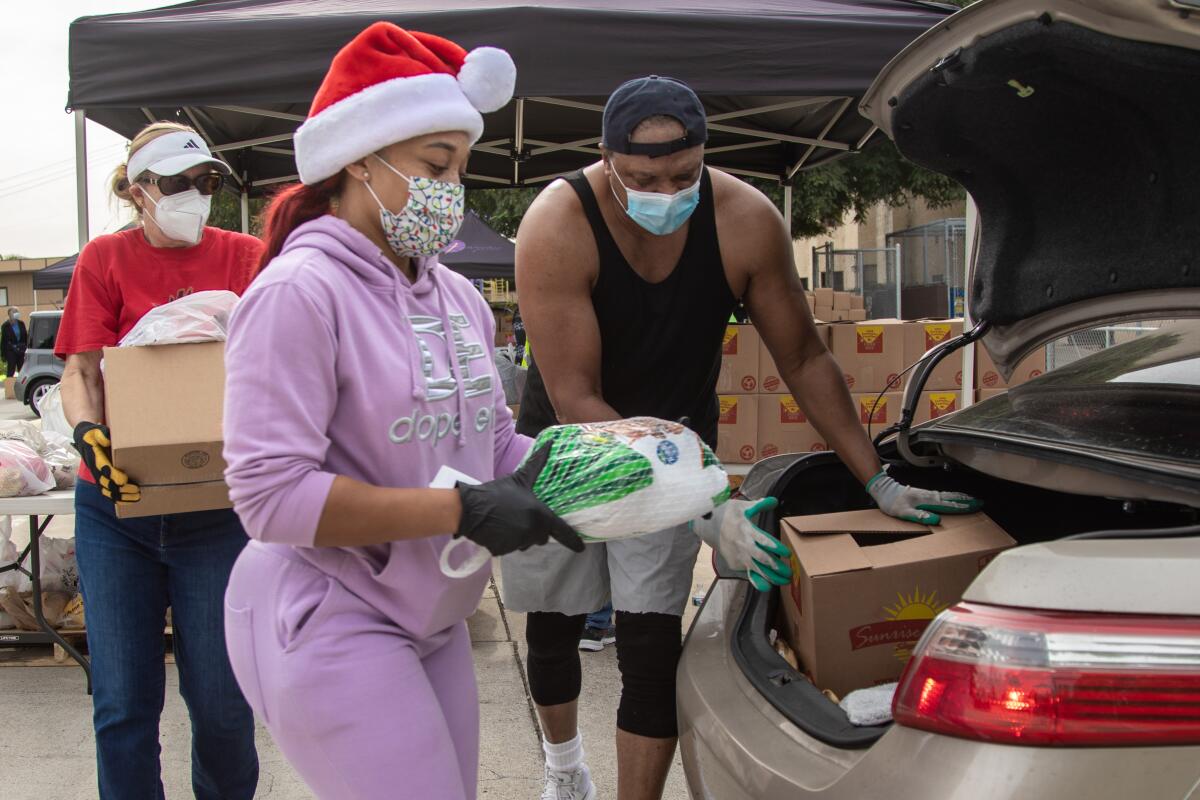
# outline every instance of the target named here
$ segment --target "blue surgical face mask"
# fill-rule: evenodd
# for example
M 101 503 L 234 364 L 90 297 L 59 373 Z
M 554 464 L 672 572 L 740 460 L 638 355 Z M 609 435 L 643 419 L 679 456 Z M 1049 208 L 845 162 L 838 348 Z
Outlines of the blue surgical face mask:
M 674 194 L 668 194 L 631 190 L 624 184 L 616 170 L 612 168 L 613 173 L 626 192 L 628 200 L 625 209 L 628 215 L 639 225 L 652 234 L 662 236 L 675 232 L 688 220 L 698 206 L 699 201 L 700 177 L 693 185 Z M 619 198 L 613 188 L 614 197 L 620 205 Z

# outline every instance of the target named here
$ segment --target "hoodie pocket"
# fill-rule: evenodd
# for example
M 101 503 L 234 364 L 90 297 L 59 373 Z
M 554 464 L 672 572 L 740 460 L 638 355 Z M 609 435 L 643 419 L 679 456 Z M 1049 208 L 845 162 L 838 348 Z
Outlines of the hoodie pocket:
M 227 651 L 233 672 L 245 699 L 255 714 L 269 725 L 270 721 L 267 711 L 260 674 L 252 608 L 235 609 L 227 601 L 224 608 L 225 614 L 225 631 Z

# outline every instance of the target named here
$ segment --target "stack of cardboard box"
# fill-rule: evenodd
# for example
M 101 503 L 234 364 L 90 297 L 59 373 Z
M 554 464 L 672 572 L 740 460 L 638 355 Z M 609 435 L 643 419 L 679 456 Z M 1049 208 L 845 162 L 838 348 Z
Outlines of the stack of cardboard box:
M 718 454 L 726 463 L 748 463 L 782 453 L 823 451 L 829 447 L 789 392 L 769 352 L 751 325 L 736 325 L 728 328 L 718 390 L 721 397 L 721 420 Z M 818 323 L 817 330 L 843 369 L 860 421 L 874 435 L 899 421 L 903 402 L 902 372 L 936 345 L 962 334 L 962 319 L 905 321 L 894 320 Z M 962 379 L 961 360 L 951 356 L 930 374 L 917 409 L 916 422 L 924 422 L 962 408 Z M 817 290 L 812 301 L 823 302 L 826 290 Z M 829 290 L 831 302 L 838 302 L 836 294 Z M 751 354 L 757 350 L 757 363 Z
M 1010 387 L 1022 384 L 1044 373 L 1047 367 L 1047 354 L 1045 346 L 1038 349 L 1021 361 L 1011 379 L 1007 382 L 1003 380 L 986 350 L 982 345 L 976 344 L 975 349 L 976 356 L 975 371 L 975 386 L 979 402 L 1006 392 Z
M 810 309 L 813 313 L 815 319 L 824 322 L 859 321 L 865 321 L 867 316 L 862 295 L 849 292 L 836 291 L 832 289 L 816 289 L 810 296 Z

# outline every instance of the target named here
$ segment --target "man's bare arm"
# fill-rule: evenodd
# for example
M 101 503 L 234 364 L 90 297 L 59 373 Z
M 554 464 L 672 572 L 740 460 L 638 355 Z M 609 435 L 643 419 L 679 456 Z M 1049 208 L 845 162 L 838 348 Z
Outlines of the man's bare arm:
M 819 337 L 794 265 L 792 249 L 782 218 L 768 199 L 752 189 L 757 198 L 745 198 L 746 207 L 736 228 L 745 247 L 743 261 L 750 276 L 743 301 L 795 400 L 832 448 L 864 484 L 881 470 L 880 461 L 858 418 L 842 370 Z
M 574 191 L 565 182 L 558 182 L 540 195 L 523 218 L 517 237 L 516 270 L 520 309 L 533 355 L 560 423 L 600 421 L 617 419 L 621 416 L 604 401 L 601 390 L 601 344 L 599 327 L 591 300 L 597 257 L 592 235 Z

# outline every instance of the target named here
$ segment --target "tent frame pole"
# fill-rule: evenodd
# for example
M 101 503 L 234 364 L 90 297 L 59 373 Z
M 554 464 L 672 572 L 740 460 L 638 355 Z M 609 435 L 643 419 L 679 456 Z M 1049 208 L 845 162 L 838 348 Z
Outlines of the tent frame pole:
M 77 222 L 78 246 L 81 251 L 90 239 L 88 201 L 87 149 L 86 138 L 86 112 L 82 109 L 74 109 L 72 113 L 74 117 L 75 137 L 75 161 L 77 204 Z
M 784 206 L 783 213 L 785 225 L 788 233 L 789 242 L 792 238 L 793 188 L 791 182 L 784 182 Z
M 250 231 L 249 206 L 249 195 L 248 191 L 247 180 L 244 180 L 240 198 L 241 232 L 247 235 Z
M 975 264 L 975 257 L 979 231 L 979 217 L 977 205 L 968 192 L 966 202 L 966 226 L 965 237 L 966 259 L 964 286 L 969 288 L 971 275 Z M 962 348 L 962 393 L 960 407 L 969 407 L 975 403 L 975 349 L 979 344 L 972 342 Z M 969 304 L 969 292 L 964 290 L 963 297 L 963 331 L 972 330 L 975 325 Z

